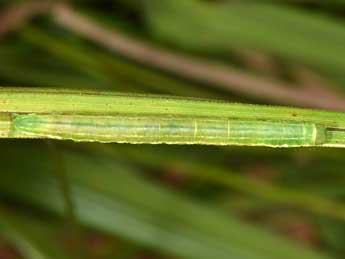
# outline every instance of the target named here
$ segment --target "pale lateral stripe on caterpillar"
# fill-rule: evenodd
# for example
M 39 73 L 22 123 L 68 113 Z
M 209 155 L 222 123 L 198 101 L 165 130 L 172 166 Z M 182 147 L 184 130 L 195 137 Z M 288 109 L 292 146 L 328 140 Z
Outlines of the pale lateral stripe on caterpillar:
M 129 115 L 107 116 L 69 115 L 55 115 L 23 114 L 13 116 L 13 122 L 12 133 L 31 137 L 61 139 L 68 139 L 76 141 L 87 141 L 127 143 L 144 143 L 157 144 L 161 143 L 174 144 L 195 144 L 218 145 L 236 145 L 259 146 L 282 147 L 317 146 L 322 144 L 325 140 L 325 128 L 311 123 L 282 122 L 247 120 L 238 120 L 223 118 L 193 117 L 175 117 L 163 116 L 157 117 Z

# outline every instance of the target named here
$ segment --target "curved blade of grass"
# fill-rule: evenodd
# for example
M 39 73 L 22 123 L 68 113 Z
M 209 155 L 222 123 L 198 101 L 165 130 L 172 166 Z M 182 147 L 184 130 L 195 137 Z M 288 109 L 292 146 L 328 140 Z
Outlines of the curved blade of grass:
M 41 48 L 56 58 L 68 63 L 77 69 L 87 74 L 90 74 L 109 82 L 113 82 L 119 80 L 125 83 L 128 91 L 128 85 L 140 92 L 144 89 L 161 93 L 165 93 L 205 97 L 220 96 L 209 90 L 198 87 L 192 84 L 187 84 L 149 69 L 122 60 L 118 57 L 106 55 L 103 53 L 74 42 L 72 44 L 61 38 L 52 36 L 43 31 L 33 27 L 29 27 L 22 31 L 21 35 L 25 41 Z M 126 88 L 120 85 L 116 89 Z
M 108 49 L 113 52 L 118 53 L 131 59 L 184 77 L 211 85 L 223 90 L 230 90 L 238 93 L 257 98 L 266 98 L 281 103 L 297 104 L 298 105 L 343 110 L 343 101 L 339 94 L 322 87 L 322 91 L 331 98 L 327 102 L 324 95 L 317 94 L 311 95 L 307 88 L 303 87 L 297 91 L 294 86 L 281 82 L 261 79 L 228 67 L 218 64 L 211 64 L 198 59 L 193 58 L 164 50 L 125 36 L 102 27 L 88 18 L 77 13 L 67 5 L 57 5 L 54 9 L 54 17 L 56 22 L 76 33 Z M 217 21 L 217 16 L 212 18 Z M 202 34 L 207 36 L 207 33 Z
M 0 212 L 0 236 L 12 243 L 13 243 L 25 258 L 30 259 L 53 259 L 70 258 L 67 254 L 63 252 L 62 245 L 59 241 L 57 236 L 58 232 L 56 228 L 48 224 L 42 220 L 32 219 L 30 216 L 22 217 L 17 216 L 12 213 L 8 213 L 2 210 Z
M 208 161 L 200 166 L 199 159 L 194 159 L 184 152 L 155 152 L 155 150 L 149 147 L 133 148 L 125 146 L 118 147 L 118 146 L 111 147 L 107 146 L 93 145 L 87 147 L 116 157 L 127 157 L 131 161 L 136 161 L 141 164 L 155 168 L 159 167 L 164 168 L 168 167 L 169 170 L 176 169 L 180 171 L 186 172 L 194 178 L 199 179 L 204 179 L 210 182 L 246 193 L 270 201 L 296 207 L 306 211 L 338 219 L 345 221 L 345 207 L 339 202 L 333 202 L 327 199 L 305 192 L 291 190 L 285 187 L 281 187 L 270 184 L 249 179 L 241 174 L 237 174 L 219 165 L 214 165 Z M 188 159 L 188 164 L 184 162 Z
M 78 220 L 86 225 L 114 234 L 118 234 L 123 237 L 183 258 L 239 258 L 258 258 L 262 259 L 275 258 L 287 259 L 299 256 L 306 259 L 311 258 L 326 258 L 305 249 L 295 247 L 288 242 L 252 227 L 245 225 L 230 217 L 225 215 L 218 209 L 199 204 L 187 198 L 149 183 L 132 175 L 133 168 L 122 166 L 111 157 L 100 157 L 97 153 L 79 154 L 64 149 L 66 167 L 72 188 L 73 197 L 76 207 Z M 50 169 L 49 161 L 44 148 L 38 146 L 20 145 L 18 150 L 12 143 L 6 150 L 8 158 L 5 162 L 0 155 L 2 165 L 7 169 L 2 175 L 1 192 L 36 205 L 53 212 L 62 213 L 62 198 L 57 188 L 55 181 L 49 173 Z M 23 157 L 21 163 L 17 163 L 17 157 Z M 30 158 L 24 155 L 30 150 Z M 21 169 L 26 168 L 25 175 Z
M 320 14 L 316 14 L 286 5 L 279 5 L 275 3 L 263 3 L 259 1 L 249 1 L 218 3 L 209 3 L 196 0 L 186 1 L 182 0 L 172 1 L 162 0 L 147 1 L 146 7 L 147 21 L 155 36 L 161 39 L 184 48 L 210 52 L 225 53 L 231 48 L 253 48 L 276 54 L 287 59 L 305 63 L 322 70 L 342 75 L 345 67 L 345 63 L 342 57 L 344 53 L 343 43 L 345 38 L 344 25 L 341 21 Z
M 23 84 L 33 86 L 58 87 L 62 84 L 78 89 L 79 88 L 87 89 L 106 88 L 106 84 L 100 80 L 96 80 L 86 75 L 74 75 L 68 74 L 64 71 L 58 71 L 48 67 L 46 64 L 38 65 L 32 65 L 22 59 L 30 60 L 30 57 L 23 54 L 14 52 L 13 49 L 2 46 L 0 49 L 0 54 L 3 61 L 0 65 L 0 76 L 1 78 L 9 81 L 14 84 Z M 52 62 L 51 57 L 48 62 Z

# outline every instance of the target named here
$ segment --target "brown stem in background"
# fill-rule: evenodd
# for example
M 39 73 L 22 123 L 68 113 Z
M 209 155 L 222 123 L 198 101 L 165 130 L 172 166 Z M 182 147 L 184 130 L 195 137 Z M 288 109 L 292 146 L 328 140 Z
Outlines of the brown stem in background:
M 18 29 L 24 24 L 39 14 L 45 13 L 51 7 L 51 3 L 48 1 L 28 1 L 21 4 L 15 4 L 0 11 L 0 38 L 7 34 Z
M 307 89 L 311 92 L 316 93 L 319 95 L 324 96 L 325 99 L 328 99 L 337 98 L 340 94 L 334 91 L 328 91 L 329 88 L 335 88 L 335 86 L 330 82 L 320 76 L 313 71 L 303 66 L 297 66 L 296 70 L 295 71 L 295 76 L 300 85 Z
M 101 45 L 118 54 L 138 62 L 155 67 L 186 78 L 205 83 L 223 89 L 241 94 L 247 96 L 273 101 L 278 103 L 329 109 L 345 111 L 345 96 L 319 82 L 317 85 L 309 84 L 293 85 L 276 80 L 270 80 L 256 77 L 227 66 L 209 62 L 201 59 L 171 52 L 128 37 L 117 32 L 106 29 L 84 16 L 77 13 L 65 3 L 61 2 L 53 4 L 49 1 L 32 1 L 12 6 L 8 8 L 0 14 L 0 37 L 16 29 L 36 15 L 49 11 L 51 10 L 57 23 L 86 38 Z
M 334 90 L 328 89 L 323 89 L 322 93 L 318 92 L 310 91 L 311 88 L 299 87 L 278 81 L 263 80 L 262 78 L 254 77 L 230 67 L 205 61 L 197 58 L 171 52 L 125 36 L 117 32 L 106 29 L 84 16 L 77 13 L 67 5 L 63 4 L 58 4 L 54 6 L 53 14 L 56 22 L 66 28 L 123 56 L 138 62 L 152 66 L 186 78 L 209 84 L 219 88 L 228 90 L 248 96 L 274 101 L 278 103 L 289 104 L 338 110 L 345 110 L 345 97 Z

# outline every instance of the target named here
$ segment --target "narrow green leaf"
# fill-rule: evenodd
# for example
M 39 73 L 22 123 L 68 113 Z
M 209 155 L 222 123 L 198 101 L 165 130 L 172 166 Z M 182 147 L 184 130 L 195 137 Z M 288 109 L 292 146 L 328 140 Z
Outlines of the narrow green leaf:
M 0 88 L 0 113 L 11 113 L 9 119 L 10 127 L 6 126 L 5 118 L 0 118 L 5 128 L 0 134 L 4 137 L 69 139 L 79 141 L 116 142 L 120 143 L 181 144 L 236 145 L 256 146 L 285 147 L 319 146 L 344 147 L 345 113 L 332 112 L 282 107 L 250 105 L 198 99 L 188 99 L 148 95 L 129 95 L 119 93 L 45 89 Z
M 0 236 L 13 243 L 25 258 L 30 259 L 53 259 L 70 258 L 63 250 L 62 240 L 59 240 L 58 236 L 59 232 L 56 227 L 54 227 L 43 220 L 32 219 L 31 216 L 19 216 L 0 210 Z
M 95 153 L 87 155 L 64 150 L 66 169 L 70 178 L 72 188 L 73 198 L 76 205 L 78 219 L 85 225 L 130 239 L 150 247 L 185 258 L 238 258 L 263 258 L 279 258 L 284 259 L 300 257 L 307 259 L 325 258 L 325 257 L 295 246 L 284 240 L 274 237 L 267 233 L 239 222 L 231 217 L 214 208 L 203 205 L 165 189 L 148 183 L 140 178 L 131 176 L 133 169 L 126 166 L 122 167 L 112 158 L 100 157 Z M 12 143 L 6 150 L 8 159 L 0 161 L 4 168 L 8 168 L 2 175 L 1 192 L 54 212 L 62 213 L 62 198 L 52 177 L 49 173 L 51 171 L 45 149 L 41 146 L 20 145 L 18 150 Z M 31 156 L 26 159 L 25 154 L 29 151 Z M 21 163 L 17 163 L 17 157 L 22 157 Z M 15 184 L 17 188 L 10 188 Z M 24 175 L 22 168 L 26 169 Z
M 345 61 L 342 57 L 345 53 L 343 45 L 345 38 L 345 27 L 342 21 L 321 14 L 313 13 L 286 5 L 256 1 L 228 1 L 219 3 L 194 0 L 187 1 L 181 0 L 172 1 L 166 0 L 152 0 L 146 2 L 146 8 L 147 20 L 154 35 L 160 39 L 180 47 L 210 53 L 227 53 L 230 49 L 249 48 L 274 54 L 292 61 L 307 64 L 317 69 L 342 75 L 345 68 Z

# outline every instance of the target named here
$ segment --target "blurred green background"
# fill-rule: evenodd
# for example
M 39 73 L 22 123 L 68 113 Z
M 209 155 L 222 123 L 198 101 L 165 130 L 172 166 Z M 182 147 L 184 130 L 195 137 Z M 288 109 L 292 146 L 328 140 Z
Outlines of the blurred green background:
M 244 259 L 259 258 L 345 258 L 345 151 L 341 149 L 283 149 L 157 145 L 89 144 L 20 140 L 1 140 L 0 145 L 0 259 L 29 258 L 125 258 L 132 259 L 191 258 Z M 300 0 L 262 1 L 210 0 L 120 0 L 26 1 L 0 0 L 0 86 L 69 88 L 165 94 L 193 97 L 222 99 L 237 102 L 309 107 L 345 111 L 345 1 Z

